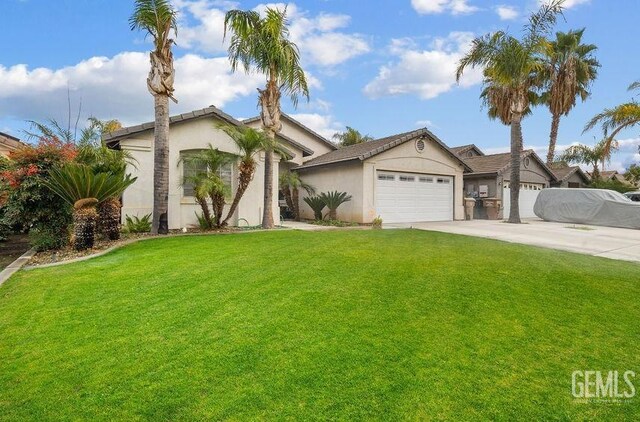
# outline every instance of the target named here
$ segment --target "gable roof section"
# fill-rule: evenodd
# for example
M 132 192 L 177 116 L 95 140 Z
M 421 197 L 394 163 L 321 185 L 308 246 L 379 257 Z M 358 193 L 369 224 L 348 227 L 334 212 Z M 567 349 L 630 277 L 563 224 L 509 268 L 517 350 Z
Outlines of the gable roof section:
M 470 144 L 461 146 L 453 147 L 449 149 L 457 155 L 461 157 L 466 153 L 471 150 L 475 150 L 478 154 L 478 155 L 482 156 L 486 155 L 474 144 Z
M 367 159 L 418 137 L 426 137 L 433 141 L 454 159 L 464 166 L 465 170 L 470 171 L 470 168 L 440 140 L 427 129 L 423 128 L 414 131 L 406 132 L 383 138 L 341 148 L 313 159 L 294 169 L 303 169 L 337 163 L 355 160 L 363 161 Z
M 333 143 L 324 137 L 290 116 L 285 113 L 281 113 L 281 117 L 293 124 L 297 126 L 301 129 L 307 132 L 317 139 L 331 148 L 331 149 L 336 150 L 338 147 Z M 242 121 L 243 124 L 253 123 L 261 120 L 260 116 L 254 116 L 256 117 L 249 118 Z
M 170 117 L 170 125 L 181 122 L 185 122 L 199 118 L 216 117 L 232 125 L 240 127 L 245 126 L 244 124 L 216 107 L 211 106 L 206 108 L 192 111 L 187 113 L 176 115 Z M 153 130 L 155 126 L 155 122 L 147 122 L 142 124 L 128 127 L 117 130 L 109 134 L 103 136 L 102 139 L 108 146 L 115 146 L 120 141 L 142 132 L 149 130 Z M 279 138 L 303 151 L 303 156 L 308 156 L 313 155 L 314 151 L 294 140 L 282 134 L 278 134 Z M 296 154 L 287 151 L 292 157 Z
M 577 173 L 585 182 L 589 182 L 589 177 L 583 172 L 579 166 L 571 166 L 557 167 L 553 166 L 551 169 L 554 174 L 559 182 L 563 182 L 565 181 L 574 174 Z
M 472 173 L 467 175 L 471 176 L 475 175 L 494 174 L 496 175 L 505 173 L 510 167 L 510 153 L 501 153 L 467 158 L 463 158 L 463 161 L 472 169 Z M 537 161 L 540 166 L 545 170 L 550 177 L 551 180 L 556 181 L 556 176 L 552 171 L 540 158 L 533 150 L 526 150 L 521 153 L 521 158 L 530 157 Z

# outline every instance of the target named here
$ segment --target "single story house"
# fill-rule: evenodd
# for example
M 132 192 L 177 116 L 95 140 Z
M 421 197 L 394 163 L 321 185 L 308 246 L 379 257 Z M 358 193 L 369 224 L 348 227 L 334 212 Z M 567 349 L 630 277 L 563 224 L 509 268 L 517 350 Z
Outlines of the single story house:
M 474 145 L 467 145 L 452 148 L 471 170 L 464 174 L 464 192 L 466 197 L 477 198 L 474 218 L 486 218 L 486 211 L 483 201 L 485 199 L 500 199 L 502 204 L 499 216 L 507 219 L 510 209 L 510 181 L 511 157 L 510 153 L 492 154 L 486 155 Z M 533 210 L 536 198 L 541 190 L 549 187 L 557 180 L 553 173 L 533 150 L 526 150 L 521 153 L 520 191 L 519 204 L 521 218 L 535 217 Z
M 640 185 L 627 181 L 624 175 L 615 170 L 610 171 L 600 171 L 600 179 L 607 181 L 616 181 L 630 187 L 640 187 Z M 590 178 L 592 173 L 587 172 Z
M 10 152 L 14 151 L 24 144 L 19 139 L 15 137 L 2 132 L 0 132 L 0 155 L 6 157 L 8 156 Z
M 207 148 L 209 144 L 220 151 L 237 154 L 237 148 L 231 138 L 216 126 L 219 122 L 243 127 L 243 123 L 215 107 L 211 106 L 206 108 L 170 117 L 169 150 L 170 169 L 169 174 L 169 229 L 178 229 L 197 225 L 196 213 L 201 211 L 193 195 L 193 186 L 183 183 L 184 175 L 191 171 L 181 158 L 187 155 Z M 108 147 L 128 151 L 135 161 L 127 171 L 137 178 L 136 182 L 124 192 L 122 200 L 122 217 L 129 215 L 141 216 L 152 212 L 153 204 L 153 157 L 154 121 L 121 129 L 104 136 L 103 140 Z M 319 155 L 337 149 L 334 145 L 316 133 L 305 128 L 288 116 L 283 115 L 282 123 L 283 127 L 279 139 L 287 153 L 287 158 L 282 158 L 274 170 L 273 181 L 274 190 L 273 205 L 274 223 L 280 224 L 280 212 L 278 200 L 278 180 L 281 169 L 303 165 L 307 161 Z M 257 225 L 261 223 L 264 191 L 264 154 L 260 153 L 256 158 L 258 162 L 254 178 L 244 195 L 235 214 L 229 222 L 233 225 Z M 238 175 L 235 166 L 230 165 L 221 171 L 221 176 L 227 180 L 231 188 L 235 191 Z M 248 123 L 256 127 L 260 125 L 259 121 Z
M 583 172 L 579 166 L 570 166 L 563 163 L 555 163 L 550 167 L 557 180 L 551 184 L 552 187 L 565 188 L 585 188 L 590 183 L 590 179 L 585 172 Z
M 338 219 L 368 224 L 379 215 L 385 223 L 459 220 L 464 218 L 463 189 L 463 173 L 471 169 L 440 140 L 435 135 L 424 128 L 338 149 L 310 160 L 295 168 L 301 178 L 320 192 L 337 190 L 346 192 L 352 196 L 352 200 L 341 205 L 338 210 Z M 301 203 L 302 217 L 313 218 L 313 212 L 305 203 Z

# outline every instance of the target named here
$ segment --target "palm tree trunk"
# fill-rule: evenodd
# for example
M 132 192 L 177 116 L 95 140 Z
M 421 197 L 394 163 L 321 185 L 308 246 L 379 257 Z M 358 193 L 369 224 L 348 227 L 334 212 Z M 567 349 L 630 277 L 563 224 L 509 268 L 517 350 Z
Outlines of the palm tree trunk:
M 281 126 L 280 117 L 281 113 L 280 106 L 280 90 L 275 76 L 277 73 L 274 68 L 269 70 L 269 79 L 265 90 L 259 90 L 260 95 L 261 117 L 264 132 L 269 137 L 271 145 L 275 145 L 276 139 L 276 133 L 280 132 Z M 264 205 L 262 225 L 263 229 L 271 229 L 274 227 L 273 208 L 273 173 L 274 169 L 273 148 L 268 148 L 265 152 L 265 170 L 264 193 Z
M 222 226 L 222 219 L 225 201 L 224 195 L 219 193 L 211 194 L 212 207 L 214 215 L 215 225 L 218 228 Z
M 289 185 L 287 185 L 281 188 L 288 208 L 290 209 L 292 213 L 295 213 L 292 196 L 292 193 Z
M 206 198 L 198 196 L 195 197 L 197 203 L 200 205 L 203 215 L 203 217 L 206 221 L 208 225 L 208 228 L 212 228 L 212 223 L 211 212 L 210 212 Z
M 264 205 L 262 225 L 263 229 L 272 229 L 274 226 L 274 222 L 272 206 L 273 186 L 273 150 L 269 149 L 265 151 L 265 169 L 264 192 Z M 268 131 L 267 134 L 274 139 L 275 133 Z
M 249 165 L 245 163 L 241 163 L 240 168 L 240 172 L 237 190 L 232 203 L 226 217 L 222 222 L 222 226 L 226 226 L 228 224 L 228 220 L 231 218 L 238 206 L 240 201 L 249 185 L 253 177 L 255 170 L 255 164 Z
M 168 234 L 168 201 L 169 179 L 169 145 L 168 141 L 169 133 L 169 116 L 168 95 L 154 95 L 155 109 L 154 152 L 154 160 L 153 213 L 152 234 Z
M 103 235 L 106 238 L 110 240 L 118 240 L 120 237 L 120 219 L 121 221 L 120 210 L 121 206 L 120 201 L 116 198 L 109 198 L 98 205 L 98 210 L 97 231 Z
M 561 116 L 558 114 L 554 114 L 552 117 L 552 121 L 550 134 L 549 147 L 547 157 L 547 165 L 551 165 L 554 161 L 555 157 L 555 151 L 557 142 L 558 130 Z
M 520 178 L 520 168 L 522 148 L 522 134 L 521 123 L 522 115 L 519 113 L 512 113 L 511 128 L 511 163 L 510 186 L 510 214 L 507 222 L 517 224 L 521 223 L 519 208 Z
M 299 202 L 299 189 L 295 186 L 292 190 L 292 197 L 291 199 L 293 208 L 294 216 L 295 221 L 300 221 L 301 217 L 300 215 Z
M 73 214 L 74 226 L 74 230 L 73 245 L 75 250 L 79 251 L 93 248 L 94 244 L 95 236 L 96 221 L 98 215 L 95 206 L 88 206 L 75 209 Z

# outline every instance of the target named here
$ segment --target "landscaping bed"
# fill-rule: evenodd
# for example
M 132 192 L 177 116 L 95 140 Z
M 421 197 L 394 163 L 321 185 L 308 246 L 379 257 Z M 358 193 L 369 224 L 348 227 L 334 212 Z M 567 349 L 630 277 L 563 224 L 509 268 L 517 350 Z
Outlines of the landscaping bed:
M 10 235 L 6 241 L 0 241 L 0 270 L 4 269 L 23 254 L 30 249 L 28 236 L 19 234 L 17 235 Z

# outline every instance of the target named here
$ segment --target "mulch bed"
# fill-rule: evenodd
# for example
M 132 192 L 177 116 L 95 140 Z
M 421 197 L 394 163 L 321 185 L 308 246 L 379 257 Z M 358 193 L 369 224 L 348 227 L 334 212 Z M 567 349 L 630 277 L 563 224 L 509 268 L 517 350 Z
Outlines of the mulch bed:
M 10 235 L 6 241 L 0 241 L 0 270 L 2 270 L 23 254 L 30 249 L 29 239 L 27 235 L 20 234 L 18 235 Z

